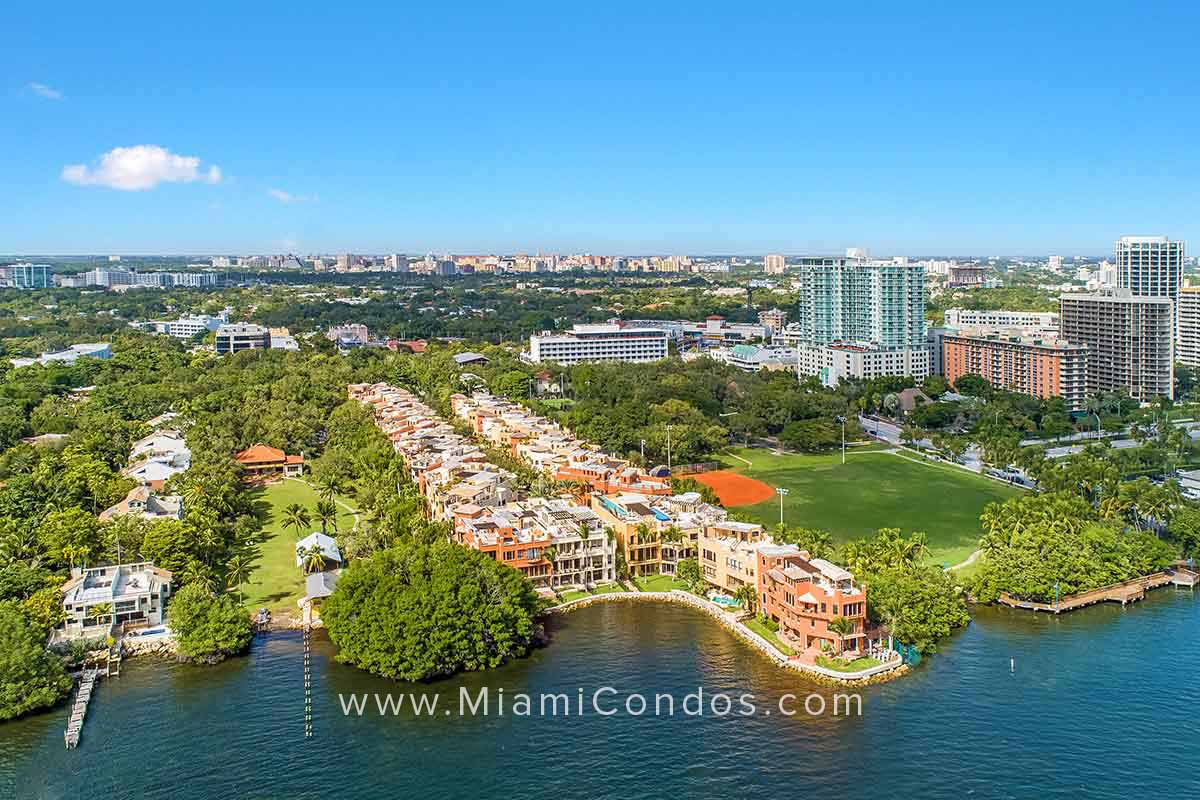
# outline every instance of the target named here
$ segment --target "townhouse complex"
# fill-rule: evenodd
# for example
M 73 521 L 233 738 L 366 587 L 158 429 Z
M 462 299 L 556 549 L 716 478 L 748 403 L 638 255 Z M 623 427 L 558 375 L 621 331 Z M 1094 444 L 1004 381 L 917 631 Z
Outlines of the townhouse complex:
M 792 545 L 777 545 L 760 525 L 729 520 L 724 508 L 708 503 L 696 492 L 673 494 L 668 478 L 654 476 L 577 438 L 561 426 L 506 399 L 485 394 L 451 396 L 451 408 L 462 425 L 458 430 L 407 390 L 386 384 L 358 384 L 349 386 L 349 397 L 370 406 L 377 423 L 404 461 L 432 519 L 451 522 L 453 540 L 521 571 L 540 592 L 591 587 L 617 581 L 619 560 L 624 562 L 630 576 L 676 575 L 681 560 L 696 557 L 706 586 L 730 596 L 744 586 L 751 586 L 767 614 L 780 625 L 781 636 L 802 651 L 839 641 L 853 646 L 866 635 L 865 595 L 849 573 Z M 482 442 L 524 462 L 540 476 L 568 487 L 557 497 L 528 496 L 518 489 L 514 473 L 493 464 Z M 841 638 L 828 625 L 840 615 L 851 621 L 852 634 Z M 466 425 L 471 436 L 459 432 Z
M 454 414 L 469 426 L 474 434 L 526 462 L 534 469 L 556 481 L 578 482 L 587 485 L 591 491 L 601 492 L 630 491 L 653 495 L 671 493 L 669 479 L 654 477 L 628 462 L 605 453 L 593 445 L 577 438 L 558 423 L 533 413 L 523 406 L 503 398 L 489 395 L 453 395 L 450 402 Z

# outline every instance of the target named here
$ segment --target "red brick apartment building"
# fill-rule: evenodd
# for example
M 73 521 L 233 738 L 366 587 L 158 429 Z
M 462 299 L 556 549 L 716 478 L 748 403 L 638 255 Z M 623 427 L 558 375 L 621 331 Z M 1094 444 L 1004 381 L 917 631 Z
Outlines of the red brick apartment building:
M 1043 399 L 1062 396 L 1068 410 L 1083 410 L 1087 394 L 1087 347 L 1048 337 L 1022 337 L 991 333 L 962 332 L 954 334 L 947 333 L 942 340 L 944 377 L 953 385 L 959 377 L 968 374 L 980 375 L 995 387 Z

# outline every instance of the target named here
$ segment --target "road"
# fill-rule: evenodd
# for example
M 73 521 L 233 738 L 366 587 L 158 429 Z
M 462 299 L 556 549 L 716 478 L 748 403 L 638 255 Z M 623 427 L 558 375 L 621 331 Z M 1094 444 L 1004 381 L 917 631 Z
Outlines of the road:
M 901 427 L 889 422 L 880 419 L 860 415 L 859 420 L 864 430 L 877 438 L 896 445 L 901 445 Z M 976 472 L 982 472 L 984 467 L 981 457 L 981 450 L 973 443 L 964 454 L 960 464 Z M 920 447 L 932 449 L 933 445 L 929 438 L 917 440 L 916 445 Z

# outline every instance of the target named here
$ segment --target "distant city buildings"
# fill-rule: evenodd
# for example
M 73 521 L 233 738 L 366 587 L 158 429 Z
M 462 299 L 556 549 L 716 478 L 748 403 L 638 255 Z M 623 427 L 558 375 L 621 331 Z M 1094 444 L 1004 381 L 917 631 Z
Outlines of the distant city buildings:
M 84 343 L 72 345 L 64 350 L 44 353 L 35 358 L 14 358 L 9 360 L 16 369 L 37 364 L 44 366 L 55 363 L 66 364 L 74 364 L 79 358 L 92 358 L 106 360 L 112 357 L 111 344 L 104 342 Z
M 988 278 L 992 268 L 983 264 L 950 264 L 948 272 L 947 286 L 958 288 L 980 288 L 998 285 L 998 281 Z
M 1169 297 L 1135 296 L 1128 288 L 1095 293 L 1064 294 L 1060 298 L 1060 324 L 1062 336 L 1069 342 L 1088 346 L 1087 394 L 1124 390 L 1137 400 L 1147 402 L 1158 396 L 1174 398 L 1174 322 L 1173 303 Z
M 760 324 L 769 328 L 773 332 L 780 331 L 784 329 L 787 323 L 787 316 L 786 312 L 778 308 L 773 308 L 759 312 L 758 317 Z
M 96 286 L 119 291 L 135 288 L 160 288 L 186 286 L 196 287 L 215 286 L 220 282 L 220 275 L 212 272 L 147 272 L 143 273 L 118 267 L 98 268 L 76 275 L 55 275 L 56 279 L 60 286 L 77 288 Z
M 764 257 L 764 272 L 767 274 L 784 274 L 786 270 L 786 260 L 783 255 L 775 254 L 769 254 Z
M 242 322 L 222 325 L 217 328 L 215 339 L 215 348 L 218 355 L 224 355 L 251 349 L 270 349 L 272 345 L 270 329 L 259 325 Z
M 533 363 L 550 362 L 566 365 L 588 362 L 621 361 L 635 363 L 646 363 L 666 358 L 668 354 L 668 332 L 658 328 L 625 326 L 621 324 L 598 324 L 594 325 L 576 325 L 569 331 L 555 333 L 547 331 L 530 337 L 530 349 L 524 356 Z
M 1053 312 L 1041 312 L 1006 310 L 979 310 L 959 308 L 949 308 L 944 313 L 944 322 L 946 326 L 954 328 L 1017 329 L 1028 333 L 1045 332 L 1056 332 L 1058 328 L 1058 314 Z
M 227 321 L 227 314 L 223 313 L 217 316 L 201 315 L 194 315 L 181 317 L 174 320 L 156 320 L 144 322 L 130 322 L 131 326 L 146 331 L 181 339 L 190 339 L 198 334 L 216 330 Z
M 6 287 L 25 290 L 48 288 L 52 285 L 50 265 L 21 262 L 2 267 L 0 267 L 0 284 Z

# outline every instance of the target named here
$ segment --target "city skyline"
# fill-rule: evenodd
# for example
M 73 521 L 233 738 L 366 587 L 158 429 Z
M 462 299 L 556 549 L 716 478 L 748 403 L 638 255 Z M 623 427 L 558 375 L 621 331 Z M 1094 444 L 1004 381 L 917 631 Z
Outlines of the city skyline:
M 1151 31 L 1195 23 L 1199 11 L 1178 2 L 1143 7 L 1138 28 L 1130 29 L 1127 10 L 1093 4 L 1056 7 L 1053 14 L 974 8 L 951 15 L 882 7 L 865 20 L 857 12 L 824 10 L 819 18 L 789 6 L 696 15 L 676 6 L 587 9 L 373 9 L 354 15 L 322 10 L 298 18 L 239 8 L 236 26 L 170 16 L 113 15 L 83 8 L 68 20 L 12 19 L 0 108 L 15 124 L 1 130 L 0 250 L 25 253 L 384 252 L 511 252 L 724 253 L 836 253 L 865 242 L 877 253 L 939 253 L 980 256 L 1028 253 L 1104 254 L 1118 235 L 1159 235 L 1195 240 L 1200 170 L 1192 151 L 1194 71 L 1183 48 L 1167 48 Z M 1119 40 L 1122 59 L 1105 56 Z

